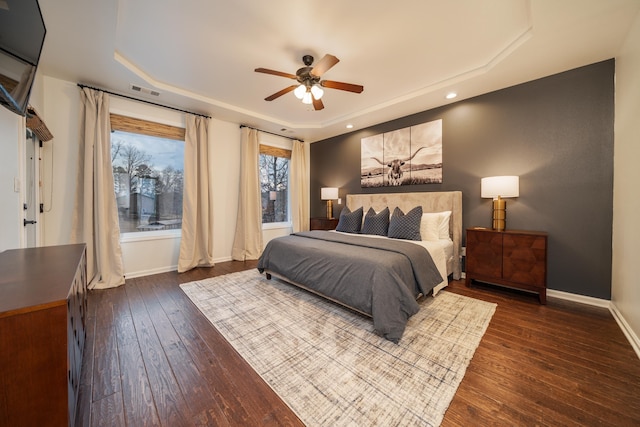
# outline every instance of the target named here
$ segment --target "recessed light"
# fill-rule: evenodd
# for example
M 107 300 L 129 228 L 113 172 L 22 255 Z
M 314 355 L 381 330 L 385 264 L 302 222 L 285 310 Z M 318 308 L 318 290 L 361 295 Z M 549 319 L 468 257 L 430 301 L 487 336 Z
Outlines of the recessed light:
M 453 92 L 451 92 L 446 95 L 446 99 L 453 99 L 453 98 L 457 97 L 457 93 Z
M 347 124 L 346 127 L 347 129 L 351 129 L 353 128 L 353 124 Z

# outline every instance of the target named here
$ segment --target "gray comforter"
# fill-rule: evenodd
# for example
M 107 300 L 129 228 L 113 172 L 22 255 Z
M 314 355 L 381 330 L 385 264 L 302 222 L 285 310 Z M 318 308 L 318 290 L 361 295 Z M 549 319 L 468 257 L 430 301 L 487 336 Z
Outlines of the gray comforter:
M 408 319 L 420 309 L 415 299 L 421 294 L 425 295 L 443 280 L 427 250 L 415 244 L 391 239 L 378 239 L 325 231 L 312 231 L 297 233 L 271 240 L 267 245 L 258 263 L 259 272 L 271 272 L 295 283 L 308 287 L 321 294 L 371 315 L 376 332 L 397 344 L 403 333 Z

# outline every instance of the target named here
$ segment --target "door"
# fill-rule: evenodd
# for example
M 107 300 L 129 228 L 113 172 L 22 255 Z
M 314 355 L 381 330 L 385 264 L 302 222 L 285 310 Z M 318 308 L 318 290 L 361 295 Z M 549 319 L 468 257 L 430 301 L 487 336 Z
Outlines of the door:
M 26 135 L 25 160 L 24 199 L 23 207 L 24 211 L 23 221 L 26 247 L 37 247 L 39 242 L 38 234 L 39 228 L 38 220 L 39 218 L 39 193 L 37 184 L 39 181 L 39 148 L 40 142 L 35 135 L 27 128 Z

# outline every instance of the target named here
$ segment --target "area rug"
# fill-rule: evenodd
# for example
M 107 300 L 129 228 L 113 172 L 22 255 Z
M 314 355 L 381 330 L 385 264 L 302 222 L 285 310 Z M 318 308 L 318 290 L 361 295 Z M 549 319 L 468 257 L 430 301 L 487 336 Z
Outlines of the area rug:
M 308 426 L 439 426 L 497 305 L 444 291 L 421 302 L 421 310 L 410 319 L 402 339 L 397 345 L 375 334 L 372 320 L 278 280 L 268 280 L 254 269 L 180 285 L 182 289 L 227 340 L 298 416 Z

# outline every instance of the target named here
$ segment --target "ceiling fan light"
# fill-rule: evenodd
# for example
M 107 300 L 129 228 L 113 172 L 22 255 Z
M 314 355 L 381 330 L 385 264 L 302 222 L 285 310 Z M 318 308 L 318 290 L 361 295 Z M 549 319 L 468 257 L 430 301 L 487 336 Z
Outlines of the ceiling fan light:
M 306 89 L 305 85 L 301 84 L 294 90 L 294 95 L 299 99 L 303 99 L 303 97 L 306 91 Z
M 313 96 L 316 100 L 320 100 L 323 95 L 324 92 L 322 88 L 318 85 L 313 85 L 311 88 L 311 92 Z
M 305 104 L 311 104 L 313 101 L 311 92 L 308 91 L 304 93 L 304 95 L 302 99 L 302 103 Z

